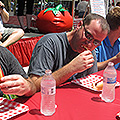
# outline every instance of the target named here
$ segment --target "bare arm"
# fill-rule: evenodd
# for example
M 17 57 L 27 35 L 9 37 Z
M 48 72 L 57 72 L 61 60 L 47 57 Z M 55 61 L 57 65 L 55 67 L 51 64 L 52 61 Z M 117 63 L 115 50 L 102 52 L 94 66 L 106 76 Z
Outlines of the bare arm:
M 93 66 L 93 62 L 94 62 L 93 56 L 89 50 L 88 51 L 84 51 L 84 52 L 80 54 L 69 63 L 58 70 L 52 73 L 53 76 L 56 81 L 56 84 L 57 86 L 64 82 L 68 79 L 73 75 L 76 73 L 79 73 L 84 71 L 89 68 Z M 42 77 L 34 75 L 30 75 L 30 77 L 34 82 L 37 88 L 37 91 L 40 91 L 40 85 Z
M 6 23 L 9 21 L 9 14 L 6 10 L 1 8 L 1 6 L 5 6 L 4 5 L 0 0 L 0 11 L 1 17 L 3 22 Z
M 97 62 L 98 70 L 102 70 L 105 69 L 108 64 L 108 62 L 114 62 L 112 63 L 116 64 L 120 62 L 120 51 L 117 55 L 105 61 L 101 62 Z
M 0 45 L 4 47 L 7 47 L 13 44 L 19 40 L 24 34 L 24 31 L 22 29 L 18 29 L 17 27 L 17 29 L 13 31 L 11 35 L 9 36 L 7 40 L 6 40 L 2 43 Z
M 35 84 L 34 83 L 30 78 L 30 77 L 26 80 L 29 82 L 29 86 L 30 90 L 26 93 L 23 95 L 28 96 L 30 96 L 36 93 L 36 89 L 37 91 Z

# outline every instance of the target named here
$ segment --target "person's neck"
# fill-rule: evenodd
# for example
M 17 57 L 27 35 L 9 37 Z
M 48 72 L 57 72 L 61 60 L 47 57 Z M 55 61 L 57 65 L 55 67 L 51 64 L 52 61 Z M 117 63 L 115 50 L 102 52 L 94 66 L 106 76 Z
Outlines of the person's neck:
M 74 35 L 76 31 L 76 29 L 74 30 L 70 31 L 72 32 L 67 32 L 67 38 L 70 45 L 73 50 L 74 47 L 74 42 L 73 38 L 74 40 Z
M 108 35 L 111 45 L 112 46 L 113 46 L 115 42 L 120 36 L 120 34 L 118 30 L 113 30 L 115 31 L 110 31 L 110 33 Z
M 67 38 L 69 42 L 70 43 L 73 38 L 74 35 L 76 30 L 72 30 L 74 31 L 67 32 Z

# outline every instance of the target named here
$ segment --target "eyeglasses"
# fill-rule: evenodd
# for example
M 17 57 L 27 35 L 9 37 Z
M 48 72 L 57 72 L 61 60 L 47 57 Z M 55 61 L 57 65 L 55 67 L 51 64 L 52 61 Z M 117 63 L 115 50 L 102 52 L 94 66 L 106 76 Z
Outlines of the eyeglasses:
M 92 42 L 92 40 L 94 40 L 93 43 L 95 46 L 100 46 L 101 44 L 102 43 L 98 40 L 94 39 L 94 38 L 91 33 L 87 31 L 84 24 L 83 25 L 85 32 L 85 37 L 90 41 L 88 42 Z

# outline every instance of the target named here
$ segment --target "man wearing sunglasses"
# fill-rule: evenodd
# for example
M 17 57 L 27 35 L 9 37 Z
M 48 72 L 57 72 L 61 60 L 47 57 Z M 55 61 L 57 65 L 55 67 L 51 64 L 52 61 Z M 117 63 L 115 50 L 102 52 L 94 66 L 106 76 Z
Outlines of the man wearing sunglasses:
M 96 53 L 98 64 L 97 62 L 98 66 L 99 70 L 100 70 L 104 69 L 107 65 L 107 63 L 111 61 L 114 62 L 115 66 L 116 69 L 119 70 L 120 70 L 120 37 L 119 39 L 120 35 L 120 7 L 116 6 L 118 7 L 115 7 L 109 11 L 109 12 L 106 16 L 107 21 L 110 27 L 110 32 L 108 36 L 104 39 L 105 40 L 101 42 L 101 46 L 98 46 L 96 49 Z

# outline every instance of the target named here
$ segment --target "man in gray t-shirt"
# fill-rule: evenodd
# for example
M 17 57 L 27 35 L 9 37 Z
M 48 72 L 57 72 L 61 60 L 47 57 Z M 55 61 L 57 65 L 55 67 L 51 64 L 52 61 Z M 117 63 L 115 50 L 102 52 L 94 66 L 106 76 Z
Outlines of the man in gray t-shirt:
M 45 72 L 46 69 L 50 69 L 53 72 L 59 69 L 67 64 L 79 54 L 78 52 L 73 51 L 68 41 L 66 35 L 67 37 L 66 32 L 62 33 L 54 33 L 46 35 L 39 41 L 35 47 L 35 48 L 33 52 L 30 64 L 29 70 L 29 74 L 35 74 L 41 76 L 43 76 Z M 93 62 L 94 66 L 78 74 L 73 75 L 74 79 L 76 75 L 77 78 L 83 77 L 89 74 L 93 73 L 97 71 L 97 64 L 96 60 L 95 51 L 92 51 L 93 55 L 95 61 Z M 79 62 L 78 64 L 80 64 Z
M 0 46 L 0 96 L 5 96 L 7 95 L 3 95 L 3 93 L 9 95 L 7 94 L 12 94 L 12 98 L 13 96 L 14 95 L 25 96 L 29 96 L 33 95 L 36 91 L 36 87 L 32 81 L 25 72 L 24 70 L 18 61 L 15 57 L 7 48 Z
M 37 91 L 40 91 L 40 84 L 42 77 L 47 69 L 48 69 L 52 70 L 52 74 L 56 81 L 57 86 L 60 84 L 65 82 L 71 78 L 71 79 L 81 77 L 83 77 L 87 75 L 97 71 L 97 65 L 94 51 L 93 51 L 101 42 L 107 35 L 109 30 L 109 26 L 105 19 L 101 16 L 96 14 L 89 14 L 84 20 L 79 23 L 76 29 L 70 32 L 66 33 L 67 32 L 61 33 L 53 33 L 45 35 L 36 45 L 33 51 L 29 67 L 28 74 L 30 77 L 34 82 L 37 88 Z

